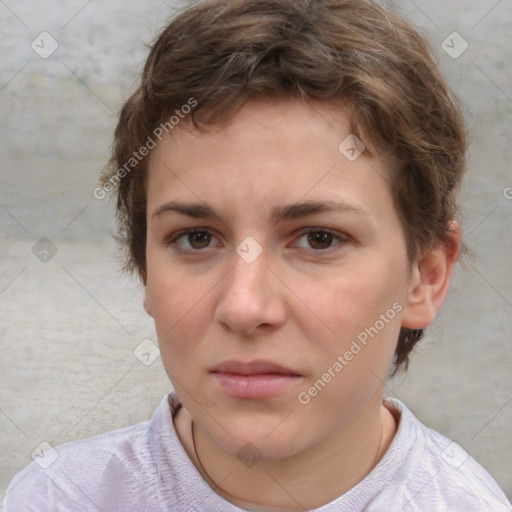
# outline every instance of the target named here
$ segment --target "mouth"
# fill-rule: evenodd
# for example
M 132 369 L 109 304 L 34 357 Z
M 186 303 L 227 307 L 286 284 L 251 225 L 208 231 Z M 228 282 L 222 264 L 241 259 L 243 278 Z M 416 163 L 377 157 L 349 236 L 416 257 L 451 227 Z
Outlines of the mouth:
M 252 399 L 263 399 L 281 395 L 297 384 L 302 380 L 303 376 L 297 372 L 271 361 L 261 360 L 247 362 L 235 361 L 226 361 L 212 368 L 210 372 L 213 377 L 221 389 L 227 394 L 235 398 Z

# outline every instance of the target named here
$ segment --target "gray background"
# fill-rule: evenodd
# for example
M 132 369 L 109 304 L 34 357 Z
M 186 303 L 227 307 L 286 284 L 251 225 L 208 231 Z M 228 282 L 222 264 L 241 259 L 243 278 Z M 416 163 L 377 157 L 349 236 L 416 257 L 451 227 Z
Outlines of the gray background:
M 32 2 L 25 0 L 0 0 L 0 173 L 0 347 L 2 358 L 0 371 L 1 497 L 13 475 L 31 461 L 31 452 L 43 441 L 56 445 L 148 419 L 170 386 L 159 359 L 146 367 L 132 353 L 143 339 L 156 340 L 153 325 L 142 309 L 142 289 L 139 283 L 120 273 L 114 240 L 113 204 L 92 197 L 98 174 L 107 158 L 117 112 L 131 90 L 147 54 L 146 46 L 164 25 L 177 3 L 159 1 L 83 0 Z M 385 392 L 404 401 L 423 422 L 459 443 L 492 474 L 508 495 L 512 498 L 512 413 L 511 356 L 512 284 L 511 273 L 512 229 L 512 176 L 511 112 L 512 108 L 511 38 L 512 0 L 428 1 L 400 0 L 394 6 L 417 25 L 431 41 L 446 77 L 464 104 L 471 142 L 470 170 L 461 194 L 463 235 L 477 255 L 466 271 L 458 265 L 446 304 L 414 356 L 407 375 L 390 380 Z M 456 30 L 470 46 L 461 56 L 452 59 L 440 46 L 443 40 Z M 43 30 L 49 32 L 60 47 L 44 60 L 30 46 Z M 50 238 L 58 252 L 45 263 L 36 257 L 38 251 L 51 247 L 42 242 L 33 248 L 42 237 Z

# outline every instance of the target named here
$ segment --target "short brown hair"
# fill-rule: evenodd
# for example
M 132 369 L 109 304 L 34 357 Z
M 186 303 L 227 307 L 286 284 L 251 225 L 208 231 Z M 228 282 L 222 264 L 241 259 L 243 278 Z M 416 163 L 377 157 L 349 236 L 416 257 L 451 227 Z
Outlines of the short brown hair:
M 227 122 L 246 101 L 257 96 L 293 97 L 343 101 L 347 105 L 353 121 L 353 132 L 389 159 L 391 187 L 395 204 L 403 225 L 410 262 L 436 243 L 447 241 L 449 223 L 456 215 L 455 195 L 465 169 L 466 140 L 461 114 L 438 70 L 425 40 L 403 19 L 371 0 L 215 0 L 199 2 L 175 17 L 153 44 L 138 86 L 121 110 L 108 172 L 102 175 L 103 185 L 115 182 L 119 233 L 125 252 L 125 268 L 138 273 L 144 283 L 146 278 L 146 181 L 148 157 L 133 162 L 132 168 L 127 169 L 126 164 L 140 148 L 146 145 L 157 127 L 193 98 L 195 108 L 187 118 L 196 129 L 205 129 Z M 409 354 L 424 331 L 402 328 L 396 348 L 393 375 L 402 365 L 407 368 Z

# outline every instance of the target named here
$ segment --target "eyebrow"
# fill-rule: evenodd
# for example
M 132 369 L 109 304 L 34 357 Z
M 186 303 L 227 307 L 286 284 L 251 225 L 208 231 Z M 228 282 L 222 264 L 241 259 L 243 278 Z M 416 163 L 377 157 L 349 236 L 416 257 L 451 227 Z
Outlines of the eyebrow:
M 291 220 L 319 213 L 328 212 L 348 213 L 366 217 L 371 217 L 368 212 L 357 206 L 349 203 L 333 201 L 311 201 L 313 200 L 276 207 L 273 209 L 271 217 L 274 222 L 278 222 L 284 220 Z M 207 219 L 216 218 L 222 220 L 222 216 L 212 207 L 206 204 L 194 203 L 185 203 L 177 201 L 171 201 L 162 205 L 153 211 L 152 217 L 158 216 L 164 213 L 172 212 L 177 213 L 195 218 Z

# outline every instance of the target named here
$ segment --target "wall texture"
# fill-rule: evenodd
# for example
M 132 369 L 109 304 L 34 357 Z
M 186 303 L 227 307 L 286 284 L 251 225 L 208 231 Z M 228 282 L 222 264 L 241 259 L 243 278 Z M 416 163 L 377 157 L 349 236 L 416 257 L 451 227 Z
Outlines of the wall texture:
M 144 338 L 155 341 L 154 328 L 142 309 L 141 285 L 120 273 L 112 236 L 114 228 L 112 203 L 92 197 L 98 174 L 106 160 L 118 109 L 131 90 L 147 53 L 146 47 L 176 8 L 186 2 L 97 0 L 30 2 L 23 0 L 0 1 L 0 233 L 0 349 L 2 354 L 0 400 L 1 462 L 0 497 L 14 474 L 31 461 L 31 454 L 43 441 L 55 445 L 148 419 L 169 386 L 159 358 L 147 367 L 133 355 Z M 464 235 L 477 256 L 466 270 L 458 267 L 448 300 L 412 360 L 408 374 L 389 381 L 385 392 L 404 401 L 422 421 L 456 441 L 486 467 L 512 498 L 512 396 L 511 367 L 512 279 L 510 263 L 512 255 L 512 162 L 511 125 L 512 97 L 511 45 L 512 0 L 399 1 L 390 3 L 423 30 L 432 43 L 440 65 L 464 105 L 471 142 L 470 171 L 461 194 Z

